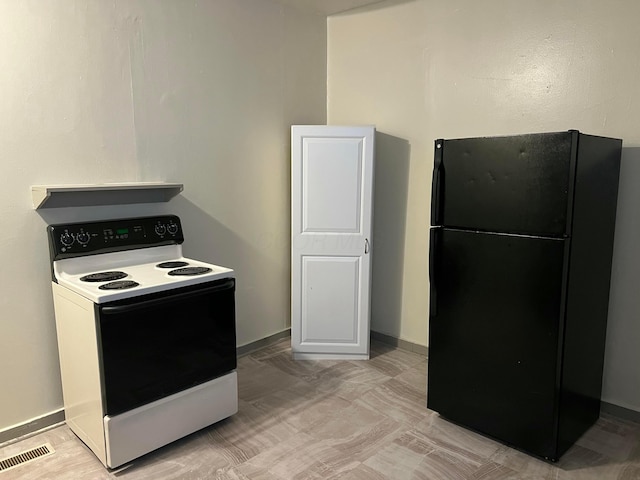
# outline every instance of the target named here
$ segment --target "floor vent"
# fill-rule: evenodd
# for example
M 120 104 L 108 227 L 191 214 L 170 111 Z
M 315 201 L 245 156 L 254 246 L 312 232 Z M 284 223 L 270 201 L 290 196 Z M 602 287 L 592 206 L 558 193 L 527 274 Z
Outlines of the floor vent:
M 48 443 L 32 449 L 12 456 L 4 459 L 0 460 L 0 472 L 6 471 L 37 459 L 46 456 L 53 454 L 55 451 Z

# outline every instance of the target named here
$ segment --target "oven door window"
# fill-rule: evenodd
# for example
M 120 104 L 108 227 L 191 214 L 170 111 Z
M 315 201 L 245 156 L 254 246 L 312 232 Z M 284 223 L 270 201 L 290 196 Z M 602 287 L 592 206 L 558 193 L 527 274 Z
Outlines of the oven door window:
M 232 278 L 106 304 L 98 306 L 102 352 L 105 411 L 108 415 L 118 414 L 216 378 L 236 368 L 235 306 L 234 299 L 235 283 Z

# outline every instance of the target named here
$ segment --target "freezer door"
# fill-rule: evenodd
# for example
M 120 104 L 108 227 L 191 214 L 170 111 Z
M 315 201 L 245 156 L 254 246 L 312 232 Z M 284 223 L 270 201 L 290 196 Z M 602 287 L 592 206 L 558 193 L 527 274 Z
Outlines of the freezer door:
M 484 231 L 556 236 L 568 233 L 567 215 L 575 166 L 575 153 L 579 132 L 567 132 L 449 140 L 437 140 L 435 146 L 435 166 L 433 176 L 432 203 L 432 225 Z
M 480 233 L 434 228 L 432 232 L 431 279 L 433 292 L 429 328 L 429 348 L 427 406 L 446 418 L 542 457 L 553 458 L 556 450 L 557 368 L 559 330 L 562 306 L 563 260 L 565 245 L 569 240 Z

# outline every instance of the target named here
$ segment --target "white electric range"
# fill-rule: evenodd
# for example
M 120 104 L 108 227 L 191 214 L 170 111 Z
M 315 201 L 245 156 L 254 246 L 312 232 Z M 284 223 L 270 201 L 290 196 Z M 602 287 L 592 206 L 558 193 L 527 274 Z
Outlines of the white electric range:
M 182 253 L 183 234 L 180 219 L 175 215 L 160 216 L 54 225 L 48 227 L 52 267 L 52 281 L 66 421 L 70 427 L 107 467 L 114 468 L 237 412 L 236 340 L 235 329 L 235 275 L 231 269 L 184 257 Z

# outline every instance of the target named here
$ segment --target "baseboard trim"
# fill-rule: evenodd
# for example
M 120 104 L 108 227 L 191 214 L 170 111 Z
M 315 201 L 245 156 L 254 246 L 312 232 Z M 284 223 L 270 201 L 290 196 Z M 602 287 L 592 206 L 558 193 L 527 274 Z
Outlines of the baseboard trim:
M 640 412 L 606 402 L 602 401 L 601 404 L 601 412 L 626 420 L 634 421 L 635 422 L 640 423 Z
M 375 331 L 370 331 L 370 338 L 395 347 L 401 349 L 426 356 L 428 355 L 428 347 L 417 344 Z M 291 336 L 290 328 L 272 335 L 244 345 L 237 347 L 237 355 L 240 357 L 278 342 L 283 339 Z
M 378 332 L 372 331 L 370 333 L 372 340 L 376 340 L 398 348 L 422 355 L 428 356 L 428 347 L 397 338 L 389 335 Z
M 64 422 L 65 418 L 64 409 L 61 409 L 31 420 L 22 424 L 0 431 L 0 446 L 14 442 L 53 426 Z
M 237 353 L 238 357 L 244 356 L 255 351 L 273 344 L 276 343 L 285 338 L 290 337 L 290 328 L 289 328 L 277 333 L 250 343 L 237 347 Z

